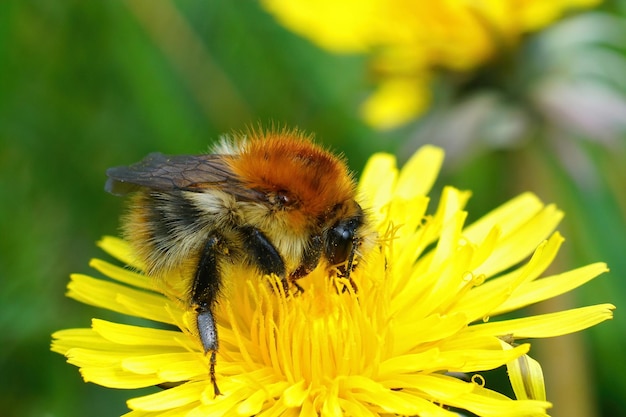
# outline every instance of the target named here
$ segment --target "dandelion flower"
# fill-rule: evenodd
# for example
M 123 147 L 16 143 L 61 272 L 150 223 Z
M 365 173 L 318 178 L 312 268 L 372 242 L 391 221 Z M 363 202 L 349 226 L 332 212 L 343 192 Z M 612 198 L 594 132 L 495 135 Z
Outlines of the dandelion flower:
M 391 155 L 379 154 L 371 158 L 358 185 L 364 207 L 368 207 L 379 238 L 379 246 L 368 254 L 352 275 L 359 291 L 337 291 L 340 285 L 320 268 L 301 280 L 304 292 L 296 297 L 284 297 L 270 285 L 272 278 L 253 275 L 226 277 L 239 283 L 215 308 L 220 337 L 216 374 L 222 395 L 215 396 L 209 374 L 209 363 L 196 332 L 194 314 L 173 298 L 156 290 L 153 281 L 141 273 L 96 259 L 90 265 L 109 279 L 72 275 L 68 295 L 81 302 L 147 320 L 145 326 L 93 319 L 91 328 L 61 330 L 53 334 L 52 350 L 67 356 L 68 362 L 78 367 L 84 380 L 120 390 L 160 385 L 154 393 L 128 400 L 129 417 L 233 415 L 279 416 L 390 415 L 457 416 L 453 410 L 466 410 L 479 416 L 545 416 L 551 404 L 546 401 L 540 364 L 530 357 L 528 339 L 551 337 L 582 330 L 612 317 L 613 305 L 605 304 L 516 319 L 498 319 L 500 315 L 572 290 L 608 270 L 605 264 L 598 263 L 542 278 L 564 239 L 554 230 L 563 215 L 554 205 L 545 205 L 531 193 L 522 194 L 467 227 L 464 208 L 470 193 L 446 186 L 436 209 L 430 214 L 427 195 L 437 175 L 444 154 L 438 148 L 424 147 L 399 172 Z M 481 372 L 506 366 L 517 398 L 511 398 L 487 388 Z M 128 243 L 108 236 L 98 243 L 105 251 L 136 269 Z M 474 374 L 468 381 L 455 377 L 456 373 Z
M 378 76 L 376 87 L 361 109 L 362 116 L 367 123 L 378 128 L 392 128 L 408 122 L 429 108 L 431 80 L 439 69 L 455 72 L 468 72 L 486 64 L 500 53 L 515 48 L 526 34 L 542 29 L 572 10 L 597 6 L 602 0 L 523 0 L 474 1 L 456 0 L 427 2 L 396 0 L 344 0 L 339 2 L 330 0 L 262 0 L 263 6 L 287 28 L 305 37 L 323 48 L 336 53 L 353 54 L 370 54 L 372 73 Z

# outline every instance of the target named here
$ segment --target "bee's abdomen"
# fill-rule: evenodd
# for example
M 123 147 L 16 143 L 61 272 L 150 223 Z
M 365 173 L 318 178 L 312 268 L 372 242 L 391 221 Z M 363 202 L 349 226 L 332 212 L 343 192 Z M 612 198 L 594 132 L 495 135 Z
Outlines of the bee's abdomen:
M 150 275 L 159 275 L 177 267 L 186 262 L 191 258 L 197 258 L 199 252 L 211 227 L 206 218 L 196 206 L 179 192 L 146 192 L 137 193 L 133 199 L 124 229 L 124 235 L 131 243 L 139 259 L 145 266 L 146 272 Z

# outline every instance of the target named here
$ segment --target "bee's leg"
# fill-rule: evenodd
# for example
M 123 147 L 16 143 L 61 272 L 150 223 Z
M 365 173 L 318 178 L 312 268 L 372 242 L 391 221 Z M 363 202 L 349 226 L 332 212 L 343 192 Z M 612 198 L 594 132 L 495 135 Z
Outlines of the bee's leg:
M 215 397 L 221 394 L 217 384 L 215 375 L 216 355 L 218 348 L 218 338 L 217 329 L 213 313 L 213 307 L 220 289 L 221 279 L 218 261 L 220 253 L 221 238 L 212 234 L 207 240 L 201 255 L 194 280 L 191 297 L 197 313 L 197 325 L 198 331 L 205 353 L 211 352 L 210 359 L 210 376 L 214 389 Z
M 355 265 L 354 261 L 356 257 L 356 250 L 360 243 L 355 237 L 353 241 L 352 247 L 350 252 L 350 256 L 348 258 L 346 268 L 346 277 L 348 280 L 350 286 L 355 294 L 358 292 L 358 288 L 356 284 L 352 278 L 351 274 L 354 269 Z M 344 293 L 347 289 L 347 287 L 344 287 Z
M 274 274 L 281 278 L 281 282 L 284 288 L 285 294 L 289 294 L 289 283 L 286 277 L 285 265 L 282 258 L 276 249 L 265 235 L 260 231 L 253 227 L 247 226 L 240 229 L 244 239 L 245 245 L 245 249 L 248 255 L 260 272 L 267 275 Z
M 348 281 L 348 283 L 343 285 L 342 293 L 348 291 L 350 288 L 354 294 L 358 294 L 358 287 L 356 283 L 353 279 L 351 272 L 355 269 L 356 265 L 355 260 L 357 257 L 356 249 L 360 246 L 360 242 L 357 238 L 353 238 L 352 244 L 349 255 L 343 263 L 336 266 L 337 273 L 337 277 Z
M 310 240 L 301 260 L 301 264 L 289 275 L 289 282 L 293 284 L 297 288 L 298 292 L 304 292 L 303 288 L 295 281 L 305 276 L 306 276 L 316 268 L 320 260 L 323 249 L 323 244 L 321 236 L 313 236 Z

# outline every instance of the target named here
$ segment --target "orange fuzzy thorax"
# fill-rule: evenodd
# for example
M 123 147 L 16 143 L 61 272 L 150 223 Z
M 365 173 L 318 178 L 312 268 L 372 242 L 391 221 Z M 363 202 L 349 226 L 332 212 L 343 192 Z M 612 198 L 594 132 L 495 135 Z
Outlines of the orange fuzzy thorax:
M 269 193 L 284 192 L 292 200 L 290 206 L 304 218 L 321 218 L 337 205 L 354 198 L 355 190 L 354 182 L 343 160 L 311 142 L 309 138 L 296 131 L 281 131 L 260 133 L 249 136 L 240 153 L 232 160 L 231 168 L 247 187 Z

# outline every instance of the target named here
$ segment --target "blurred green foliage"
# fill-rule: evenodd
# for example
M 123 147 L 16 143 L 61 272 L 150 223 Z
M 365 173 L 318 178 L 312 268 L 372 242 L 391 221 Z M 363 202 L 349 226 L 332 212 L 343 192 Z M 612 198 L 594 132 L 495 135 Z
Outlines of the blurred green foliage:
M 152 150 L 168 153 L 202 153 L 222 133 L 256 123 L 294 125 L 316 134 L 317 139 L 345 153 L 355 171 L 362 167 L 368 155 L 376 151 L 397 151 L 401 160 L 407 157 L 414 126 L 390 132 L 373 132 L 358 119 L 357 108 L 372 84 L 364 57 L 330 55 L 283 29 L 254 2 L 206 1 L 188 0 L 173 2 L 127 1 L 87 2 L 72 0 L 63 2 L 6 0 L 0 3 L 0 335 L 0 415 L 5 416 L 113 416 L 126 412 L 124 400 L 140 392 L 121 392 L 83 383 L 76 369 L 49 351 L 50 334 L 57 329 L 88 326 L 91 317 L 108 317 L 105 313 L 63 297 L 70 272 L 89 273 L 88 259 L 103 256 L 93 243 L 103 235 L 116 233 L 123 201 L 103 192 L 105 168 L 134 162 Z M 582 340 L 589 370 L 588 388 L 597 400 L 593 407 L 602 416 L 626 415 L 625 360 L 626 323 L 620 310 L 626 306 L 626 212 L 624 135 L 610 144 L 584 140 L 576 145 L 590 162 L 580 176 L 573 175 L 539 134 L 515 147 L 484 150 L 470 159 L 448 165 L 441 181 L 475 191 L 469 209 L 474 218 L 527 188 L 538 193 L 544 200 L 556 202 L 568 215 L 561 228 L 568 239 L 558 270 L 601 260 L 608 262 L 613 272 L 576 291 L 573 306 L 611 301 L 618 306 L 615 320 L 585 332 Z M 606 7 L 618 16 L 624 9 L 623 3 L 615 2 Z M 563 378 L 578 378 L 564 370 Z

